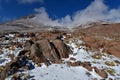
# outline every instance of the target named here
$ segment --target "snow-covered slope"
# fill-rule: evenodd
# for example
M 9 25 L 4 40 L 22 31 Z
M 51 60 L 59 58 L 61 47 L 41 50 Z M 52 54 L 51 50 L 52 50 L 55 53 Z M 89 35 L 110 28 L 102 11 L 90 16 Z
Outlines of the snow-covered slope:
M 103 52 L 101 48 L 100 51 L 101 52 L 94 52 L 86 49 L 88 48 L 84 46 L 77 46 L 81 44 L 82 44 L 82 42 L 81 40 L 77 39 L 75 39 L 73 43 L 73 41 L 70 41 L 68 45 L 71 46 L 72 49 L 74 53 L 75 54 L 69 56 L 72 57 L 76 59 L 76 61 L 86 62 L 90 62 L 93 67 L 97 67 L 99 69 L 103 69 L 107 72 L 108 76 L 108 78 L 106 79 L 112 78 L 110 79 L 116 80 L 120 80 L 120 74 L 119 76 L 120 72 L 120 63 L 119 63 L 114 62 L 116 61 L 120 62 L 120 58 L 116 58 L 115 56 L 111 55 L 108 54 Z M 98 56 L 100 55 L 96 53 L 100 53 L 101 56 L 100 59 L 95 58 L 92 56 L 96 55 Z M 65 59 L 65 61 L 69 61 L 71 59 L 69 58 L 67 59 Z M 107 62 L 109 63 L 113 63 L 113 65 L 108 65 Z M 83 43 L 84 44 L 84 41 Z
M 50 66 L 46 66 L 44 63 L 40 66 L 42 67 L 37 66 L 34 62 L 31 63 L 36 65 L 34 65 L 35 68 L 31 70 L 26 70 L 16 73 L 19 74 L 28 74 L 31 76 L 27 79 L 30 80 L 34 80 L 32 79 L 37 80 L 95 80 L 93 79 L 98 80 L 104 79 L 101 76 L 96 73 L 94 69 L 91 70 L 93 71 L 89 71 L 85 68 L 81 66 L 73 66 L 75 67 L 67 65 L 66 61 L 67 63 L 68 61 L 73 62 L 79 61 L 84 62 L 90 62 L 92 66 L 93 67 L 97 67 L 99 69 L 104 69 L 106 73 L 107 71 L 108 76 L 105 80 L 113 79 L 114 80 L 120 80 L 120 63 L 114 62 L 116 61 L 120 62 L 120 58 L 116 58 L 115 56 L 109 55 L 103 52 L 102 49 L 101 49 L 99 53 L 101 53 L 101 55 L 100 59 L 97 59 L 92 56 L 96 54 L 99 52 L 95 52 L 87 49 L 87 47 L 83 46 L 79 46 L 77 45 L 84 44 L 84 42 L 79 39 L 75 38 L 71 38 L 73 39 L 69 39 L 69 42 L 65 43 L 70 46 L 73 52 L 73 54 L 68 56 L 70 57 L 66 59 L 63 59 L 63 64 L 51 64 Z M 110 66 L 112 65 L 107 65 L 106 62 L 113 62 L 114 65 Z M 14 76 L 12 75 L 5 79 L 8 80 L 12 80 L 10 79 Z M 69 59 L 71 58 L 71 57 L 77 59 L 74 61 Z M 7 62 L 3 62 L 1 65 L 5 64 Z M 9 58 L 5 58 L 8 60 L 9 62 Z M 1 56 L 2 57 L 2 55 L 0 55 Z M 0 58 L 1 60 L 2 58 Z
M 34 67 L 36 68 L 30 71 L 25 71 L 21 73 L 26 73 L 32 75 L 30 76 L 34 76 L 34 79 L 37 80 L 67 80 L 65 79 L 70 80 L 92 80 L 96 78 L 98 79 L 102 79 L 100 76 L 93 71 L 92 72 L 88 72 L 88 70 L 80 66 L 74 67 L 70 67 L 64 64 L 53 64 L 49 66 L 48 67 L 43 64 L 41 67 Z M 11 78 L 7 78 L 6 80 L 11 80 Z M 90 73 L 91 75 L 88 74 L 87 76 L 87 73 Z M 32 80 L 31 78 L 30 80 Z

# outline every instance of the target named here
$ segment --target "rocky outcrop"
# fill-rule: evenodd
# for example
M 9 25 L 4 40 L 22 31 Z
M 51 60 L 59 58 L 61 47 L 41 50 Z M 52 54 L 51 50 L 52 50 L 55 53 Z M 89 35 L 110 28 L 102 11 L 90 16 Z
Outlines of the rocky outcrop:
M 53 41 L 53 43 L 55 46 L 55 47 L 58 51 L 61 58 L 66 58 L 70 55 L 68 54 L 72 54 L 72 52 L 69 47 L 65 44 L 63 43 L 64 42 L 59 39 L 57 39 Z
M 51 60 L 49 61 L 55 61 L 60 59 L 59 53 L 56 52 L 53 44 L 47 40 L 40 40 L 36 42 L 40 45 L 39 46 L 40 50 L 45 57 L 46 59 Z M 52 59 L 53 59 L 54 60 L 52 60 Z
M 31 47 L 31 51 L 30 58 L 34 60 L 33 61 L 37 62 L 35 63 L 40 63 L 45 62 L 45 57 L 42 52 L 39 44 L 37 43 L 33 44 Z M 44 45 L 43 44 L 43 46 L 44 46 Z
M 9 57 L 13 60 L 5 66 L 4 67 L 4 68 L 0 74 L 0 80 L 4 80 L 7 77 L 14 74 L 19 71 L 22 70 L 27 70 L 25 69 L 29 70 L 34 69 L 34 66 L 32 62 L 29 62 L 30 59 L 34 61 L 36 64 L 45 63 L 47 66 L 51 64 L 52 63 L 62 63 L 62 58 L 68 58 L 69 54 L 72 54 L 72 52 L 68 46 L 61 40 L 60 39 L 56 39 L 51 42 L 50 41 L 46 39 L 41 39 L 43 40 L 31 41 L 31 40 L 26 42 L 24 45 L 24 50 L 21 51 L 16 58 L 12 55 L 9 55 Z
M 30 53 L 31 59 L 32 59 L 37 63 L 46 62 L 44 63 L 48 62 L 52 63 L 50 62 L 55 63 L 61 63 L 61 59 L 64 58 L 68 58 L 69 54 L 72 54 L 72 52 L 68 46 L 61 40 L 57 39 L 52 42 L 50 42 L 50 41 L 46 39 L 41 39 L 43 40 L 39 40 L 35 42 L 36 43 L 32 45 L 31 48 L 31 55 Z

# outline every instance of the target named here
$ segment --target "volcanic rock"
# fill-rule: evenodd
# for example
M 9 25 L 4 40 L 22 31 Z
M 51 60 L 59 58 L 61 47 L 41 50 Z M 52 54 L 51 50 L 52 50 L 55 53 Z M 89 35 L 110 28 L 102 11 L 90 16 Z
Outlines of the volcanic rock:
M 47 59 L 51 61 L 57 60 L 61 59 L 60 58 L 58 52 L 57 54 L 54 47 L 55 46 L 51 44 L 53 43 L 51 43 L 47 40 L 40 40 L 36 42 L 39 44 L 40 49 L 45 57 Z M 54 60 L 52 60 L 52 59 L 53 59 Z
M 64 42 L 59 39 L 57 39 L 53 41 L 53 45 L 54 44 L 56 49 L 57 49 L 59 53 L 61 58 L 68 58 L 69 54 L 72 54 L 72 52 L 68 46 L 64 43 L 62 43 Z
M 41 62 L 39 63 L 46 61 L 43 59 L 45 59 L 42 53 L 39 48 L 39 44 L 36 43 L 31 46 L 31 51 L 30 58 L 34 60 L 32 61 L 36 61 L 36 63 L 39 62 Z
M 52 42 L 50 42 L 50 41 L 46 39 L 41 39 L 43 40 L 39 40 L 35 42 L 36 43 L 32 45 L 31 48 L 31 59 L 33 59 L 36 63 L 47 62 L 57 63 L 61 63 L 61 59 L 64 58 L 68 58 L 69 54 L 73 53 L 72 52 L 68 46 L 61 40 L 59 40 L 57 39 Z
M 36 43 L 31 46 L 31 55 L 35 61 L 35 62 L 39 63 L 44 62 L 46 62 L 46 60 L 49 60 L 53 62 L 55 61 L 56 63 L 56 59 L 58 61 L 59 60 L 59 56 L 56 54 L 55 50 L 50 44 L 48 40 L 44 39 L 45 40 L 40 40 L 36 42 Z

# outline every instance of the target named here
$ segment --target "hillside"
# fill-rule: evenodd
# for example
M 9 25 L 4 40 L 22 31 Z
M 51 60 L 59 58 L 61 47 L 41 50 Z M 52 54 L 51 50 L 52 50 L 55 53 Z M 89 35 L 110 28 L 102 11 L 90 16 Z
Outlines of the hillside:
M 70 28 L 51 26 L 53 27 L 42 25 L 44 24 L 38 24 L 31 20 L 34 16 L 26 17 L 10 22 L 5 23 L 0 25 L 0 76 L 0 80 L 120 80 L 120 52 L 120 23 L 107 23 L 95 22 L 84 25 L 83 25 L 69 29 Z
M 0 25 L 0 32 L 35 32 L 40 31 L 38 32 L 47 31 L 56 30 L 60 30 L 64 31 L 68 29 L 68 28 L 57 26 L 53 26 L 45 25 L 41 23 L 39 23 L 35 21 L 34 20 L 35 15 L 34 17 L 34 15 L 30 15 L 30 16 L 23 17 L 19 19 L 11 21 L 1 24 Z

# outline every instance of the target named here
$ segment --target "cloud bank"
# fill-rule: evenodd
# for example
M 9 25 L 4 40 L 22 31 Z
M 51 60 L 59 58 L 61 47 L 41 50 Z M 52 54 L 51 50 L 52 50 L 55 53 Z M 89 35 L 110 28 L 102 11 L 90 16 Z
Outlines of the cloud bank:
M 38 13 L 35 18 L 33 18 L 34 21 L 41 24 L 42 22 L 44 25 L 51 26 L 57 26 L 72 27 L 79 26 L 79 25 L 88 23 L 89 22 L 93 22 L 101 20 L 105 21 L 116 22 L 120 22 L 120 17 L 119 12 L 120 14 L 120 8 L 114 9 L 109 9 L 109 8 L 104 2 L 104 0 L 94 0 L 91 4 L 84 9 L 79 11 L 75 12 L 73 16 L 67 15 L 64 17 L 60 19 L 52 20 L 52 18 L 50 18 L 44 7 L 38 8 L 40 9 L 36 9 L 34 10 Z

